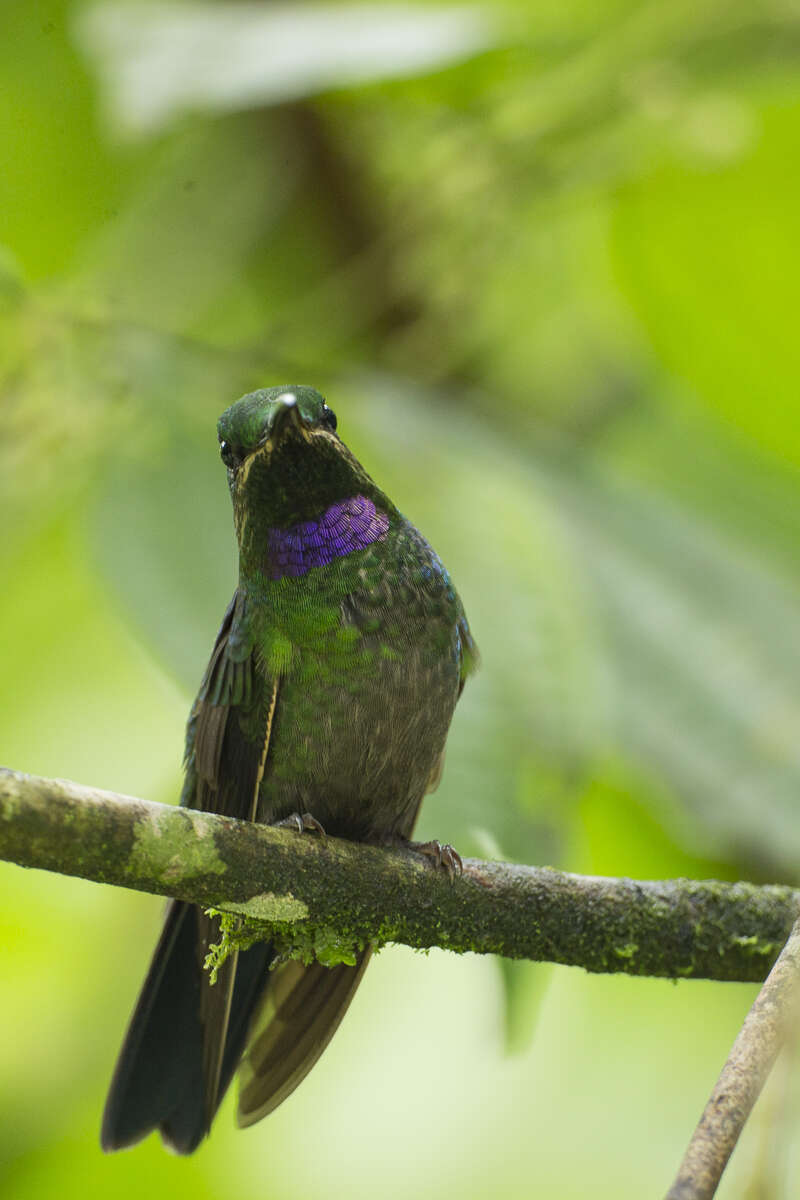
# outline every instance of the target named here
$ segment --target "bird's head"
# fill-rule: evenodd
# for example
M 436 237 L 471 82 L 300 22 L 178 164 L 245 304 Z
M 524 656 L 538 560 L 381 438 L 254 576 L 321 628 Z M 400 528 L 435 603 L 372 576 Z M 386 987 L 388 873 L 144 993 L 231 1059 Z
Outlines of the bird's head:
M 384 509 L 392 506 L 337 434 L 337 418 L 319 392 L 309 386 L 287 385 L 258 390 L 242 397 L 222 414 L 217 425 L 221 457 L 227 469 L 241 554 L 257 553 L 269 530 L 286 529 L 317 518 L 335 503 L 360 494 L 379 501 Z
M 334 437 L 337 426 L 337 418 L 318 391 L 307 386 L 281 386 L 256 391 L 244 396 L 224 412 L 218 422 L 218 435 L 222 459 L 228 470 L 233 483 L 244 480 L 256 454 L 267 462 L 286 439 L 301 439 L 309 446 L 321 439 L 329 440 Z

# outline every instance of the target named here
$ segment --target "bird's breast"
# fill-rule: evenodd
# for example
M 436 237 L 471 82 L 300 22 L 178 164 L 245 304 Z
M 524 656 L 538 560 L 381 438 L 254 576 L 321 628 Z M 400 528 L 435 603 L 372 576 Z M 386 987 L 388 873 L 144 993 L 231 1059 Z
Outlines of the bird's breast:
M 458 633 L 454 623 L 448 627 L 438 620 L 412 620 L 407 609 L 371 605 L 350 594 L 337 605 L 335 619 L 318 619 L 313 633 L 287 647 L 279 638 L 270 647 L 274 664 L 280 656 L 286 665 L 280 680 L 274 722 L 262 785 L 259 820 L 277 820 L 294 811 L 310 811 L 330 833 L 359 838 L 404 829 L 413 816 L 441 755 L 459 689 Z

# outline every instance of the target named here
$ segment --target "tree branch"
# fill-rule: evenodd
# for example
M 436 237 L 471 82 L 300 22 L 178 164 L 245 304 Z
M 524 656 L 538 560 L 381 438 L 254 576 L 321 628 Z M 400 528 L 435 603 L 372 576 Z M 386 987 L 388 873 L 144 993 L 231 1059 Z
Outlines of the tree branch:
M 0 768 L 0 859 L 194 902 L 268 922 L 275 933 L 314 950 L 334 942 L 344 947 L 392 941 L 418 948 L 439 947 L 582 966 L 589 971 L 750 981 L 763 980 L 800 912 L 800 892 L 788 887 L 679 880 L 652 882 L 577 876 L 552 870 L 466 859 L 463 876 L 452 881 L 415 854 L 289 831 L 121 796 L 67 782 L 25 775 Z
M 800 921 L 798 921 L 746 1018 L 690 1142 L 676 1178 L 665 1200 L 711 1200 L 746 1121 L 788 1034 L 796 1029 L 800 1006 Z

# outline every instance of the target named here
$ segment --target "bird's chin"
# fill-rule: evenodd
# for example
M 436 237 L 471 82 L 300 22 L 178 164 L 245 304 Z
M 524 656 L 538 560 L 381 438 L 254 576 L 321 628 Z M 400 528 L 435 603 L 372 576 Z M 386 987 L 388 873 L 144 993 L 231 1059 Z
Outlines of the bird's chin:
M 263 444 L 256 452 L 269 465 L 275 457 L 286 453 L 290 454 L 301 452 L 304 448 L 313 444 L 315 440 L 315 434 L 299 421 L 291 424 L 285 422 L 279 430 L 269 436 Z
M 336 435 L 327 429 L 306 426 L 299 420 L 295 423 L 284 422 L 280 430 L 270 436 L 254 453 L 253 458 L 260 456 L 265 465 L 271 466 L 279 459 L 284 457 L 289 458 L 303 457 L 306 452 L 328 455 L 341 453 L 342 444 Z

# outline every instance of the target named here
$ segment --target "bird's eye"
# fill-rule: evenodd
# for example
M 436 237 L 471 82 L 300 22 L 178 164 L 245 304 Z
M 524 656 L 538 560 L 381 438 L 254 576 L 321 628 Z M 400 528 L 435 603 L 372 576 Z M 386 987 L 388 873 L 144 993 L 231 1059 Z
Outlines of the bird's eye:
M 327 404 L 323 404 L 321 423 L 332 431 L 336 431 L 337 427 L 337 419 L 335 413 L 329 408 Z
M 220 440 L 220 453 L 223 463 L 230 469 L 236 469 L 239 465 L 241 460 L 240 456 L 231 444 L 225 440 Z

